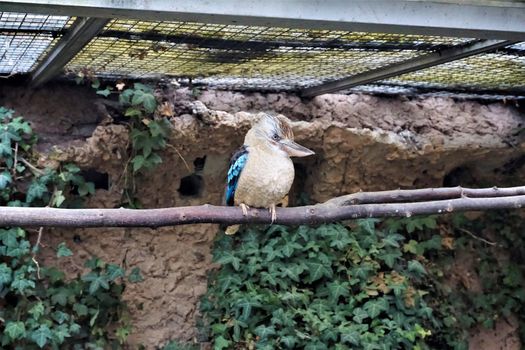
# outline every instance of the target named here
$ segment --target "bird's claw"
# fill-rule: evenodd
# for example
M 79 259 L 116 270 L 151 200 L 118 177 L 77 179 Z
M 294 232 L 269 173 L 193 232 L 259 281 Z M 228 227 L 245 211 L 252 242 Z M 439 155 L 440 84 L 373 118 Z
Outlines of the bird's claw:
M 249 207 L 246 204 L 242 203 L 241 202 L 240 206 L 242 210 L 243 214 L 243 216 L 247 216 L 248 215 L 248 211 Z
M 275 222 L 276 218 L 276 206 L 274 203 L 271 207 L 270 205 L 269 211 L 271 215 L 271 224 L 273 224 Z

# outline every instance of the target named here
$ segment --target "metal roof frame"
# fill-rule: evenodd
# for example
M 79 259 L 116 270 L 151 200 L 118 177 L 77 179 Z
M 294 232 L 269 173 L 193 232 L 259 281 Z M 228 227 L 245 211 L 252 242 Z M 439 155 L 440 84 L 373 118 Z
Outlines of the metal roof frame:
M 90 41 L 100 32 L 109 21 L 109 19 L 101 18 L 83 18 L 81 17 L 76 19 L 69 30 L 57 43 L 53 48 L 34 70 L 31 80 L 31 86 L 35 87 L 41 85 L 59 75 L 66 64 Z
M 0 0 L 0 11 L 11 11 L 57 15 L 77 16 L 76 21 L 35 69 L 31 83 L 33 87 L 40 85 L 60 74 L 63 68 L 87 44 L 100 33 L 111 18 L 129 18 L 156 21 L 182 21 L 240 25 L 371 32 L 465 37 L 483 39 L 463 45 L 436 47 L 434 52 L 401 62 L 302 90 L 303 96 L 308 97 L 341 90 L 411 72 L 511 45 L 516 42 L 525 40 L 525 1 L 515 0 L 464 0 L 460 1 L 444 0 L 332 0 L 320 1 L 298 0 L 267 0 L 263 2 L 256 0 L 219 0 L 212 2 L 201 0 L 188 1 L 154 0 L 113 1 L 101 0 Z M 152 32 L 144 34 L 120 32 L 100 34 L 111 37 L 140 37 L 147 40 L 158 40 Z M 169 41 L 191 43 L 201 39 L 188 37 L 165 36 L 160 39 Z M 214 48 L 231 45 L 234 40 L 217 39 L 206 41 Z M 352 46 L 356 48 L 373 49 L 361 43 L 342 44 L 335 41 L 327 44 L 334 46 Z M 250 42 L 236 44 L 261 47 L 265 45 L 282 45 L 278 42 Z
M 304 89 L 301 94 L 305 97 L 312 97 L 323 94 L 338 91 L 373 82 L 389 78 L 395 76 L 415 71 L 456 60 L 482 53 L 495 50 L 506 46 L 513 45 L 515 41 L 499 40 L 482 40 L 477 42 L 446 49 L 421 56 L 398 63 L 339 80 Z
M 455 2 L 444 0 L 330 0 L 320 1 L 298 0 L 220 0 L 210 1 L 202 0 L 184 1 L 162 0 L 109 1 L 104 0 L 0 0 L 0 11 L 29 12 L 88 17 L 111 18 L 130 18 L 146 20 L 190 21 L 195 22 L 247 25 L 276 26 L 389 33 L 435 35 L 525 41 L 525 2 L 516 0 L 484 0 Z

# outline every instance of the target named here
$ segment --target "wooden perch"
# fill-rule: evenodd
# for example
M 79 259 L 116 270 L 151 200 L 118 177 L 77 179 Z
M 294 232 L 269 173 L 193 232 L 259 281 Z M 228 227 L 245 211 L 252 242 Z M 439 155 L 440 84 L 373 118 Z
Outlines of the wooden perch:
M 525 186 L 505 188 L 471 189 L 458 187 L 412 190 L 401 190 L 374 192 L 362 192 L 335 198 L 321 204 L 290 208 L 278 208 L 276 224 L 296 225 L 301 224 L 317 224 L 352 219 L 376 217 L 409 217 L 413 215 L 446 214 L 445 213 L 525 207 Z M 155 227 L 201 223 L 242 224 L 269 224 L 271 220 L 268 210 L 262 209 L 250 209 L 247 217 L 243 215 L 240 208 L 208 205 L 154 209 L 71 209 L 23 207 L 0 207 L 0 226 L 45 226 L 68 227 Z

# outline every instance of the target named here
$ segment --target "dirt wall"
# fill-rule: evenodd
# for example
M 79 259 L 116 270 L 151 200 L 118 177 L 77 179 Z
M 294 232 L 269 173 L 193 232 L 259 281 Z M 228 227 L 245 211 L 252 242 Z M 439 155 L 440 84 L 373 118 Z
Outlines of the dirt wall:
M 290 94 L 246 94 L 206 90 L 196 97 L 185 89 L 173 90 L 158 90 L 159 99 L 173 106 L 174 116 L 170 118 L 174 131 L 168 148 L 162 153 L 163 163 L 153 171 L 136 179 L 137 195 L 145 208 L 221 203 L 229 157 L 242 143 L 245 133 L 258 112 L 269 111 L 285 114 L 294 120 L 293 126 L 298 142 L 315 151 L 317 156 L 297 161 L 297 174 L 292 193 L 306 192 L 313 201 L 323 201 L 334 196 L 357 191 L 436 186 L 473 185 L 482 186 L 523 184 L 525 159 L 524 116 L 517 108 L 500 103 L 485 104 L 441 98 L 414 99 L 377 97 L 366 95 L 325 95 L 307 101 Z M 189 225 L 159 229 L 64 229 L 46 230 L 43 242 L 49 248 L 64 240 L 76 253 L 61 266 L 73 274 L 81 270 L 84 260 L 92 254 L 127 267 L 139 267 L 145 278 L 144 282 L 128 286 L 125 296 L 130 304 L 135 330 L 130 339 L 132 345 L 143 344 L 151 350 L 170 339 L 191 340 L 196 337 L 195 322 L 198 299 L 206 289 L 206 274 L 211 265 L 211 245 L 218 228 L 214 225 Z M 40 134 L 40 165 L 52 165 L 59 161 L 76 161 L 85 170 L 97 174 L 97 193 L 87 202 L 90 207 L 118 207 L 121 201 L 129 141 L 126 126 L 113 115 L 114 103 L 103 101 L 88 88 L 55 84 L 36 91 L 14 86 L 0 87 L 0 105 L 12 108 L 32 122 L 35 131 Z M 49 263 L 56 263 L 49 251 L 41 256 Z M 205 158 L 203 171 L 195 173 L 194 162 L 202 164 Z

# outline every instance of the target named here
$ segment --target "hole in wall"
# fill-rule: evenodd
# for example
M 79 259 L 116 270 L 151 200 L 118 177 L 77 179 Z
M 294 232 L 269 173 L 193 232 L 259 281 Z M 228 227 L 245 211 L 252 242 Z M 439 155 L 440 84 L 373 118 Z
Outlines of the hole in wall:
M 470 169 L 463 167 L 458 167 L 453 169 L 448 173 L 444 176 L 443 183 L 443 187 L 451 187 L 471 185 L 475 182 L 471 174 Z
M 92 182 L 94 185 L 95 189 L 100 189 L 109 190 L 110 185 L 109 176 L 107 173 L 102 173 L 97 171 L 93 169 L 85 169 L 87 170 L 83 170 L 78 174 L 81 176 L 85 179 L 86 182 Z
M 206 155 L 202 157 L 197 157 L 193 162 L 194 168 L 194 172 L 191 174 L 182 178 L 179 186 L 178 191 L 181 196 L 189 197 L 200 196 L 202 193 L 204 186 L 204 181 L 202 176 L 202 172 L 204 168 L 206 160 Z

